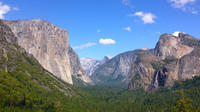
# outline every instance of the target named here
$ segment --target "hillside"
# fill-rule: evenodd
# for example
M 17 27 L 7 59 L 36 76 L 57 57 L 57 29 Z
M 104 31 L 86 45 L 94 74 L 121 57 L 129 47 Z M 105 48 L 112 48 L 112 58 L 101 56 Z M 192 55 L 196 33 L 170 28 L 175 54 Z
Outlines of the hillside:
M 74 88 L 68 84 L 57 78 L 42 67 L 34 57 L 26 52 L 26 51 L 17 44 L 17 39 L 12 32 L 9 27 L 0 20 L 0 111 L 6 111 L 11 112 L 15 110 L 20 112 L 35 111 L 35 112 L 42 111 L 55 111 L 56 104 L 61 104 L 65 103 L 65 104 L 69 101 L 70 97 L 78 97 L 79 95 L 78 91 Z
M 9 26 L 17 39 L 17 44 L 24 48 L 26 52 L 33 55 L 33 56 L 41 65 L 44 68 L 50 72 L 57 77 L 70 84 L 73 84 L 72 77 L 72 76 L 83 81 L 85 83 L 92 84 L 92 82 L 88 76 L 85 73 L 81 66 L 78 55 L 77 55 L 71 47 L 68 41 L 68 32 L 65 30 L 47 21 L 40 19 L 35 19 L 33 20 L 26 20 L 8 21 L 4 20 L 3 22 Z

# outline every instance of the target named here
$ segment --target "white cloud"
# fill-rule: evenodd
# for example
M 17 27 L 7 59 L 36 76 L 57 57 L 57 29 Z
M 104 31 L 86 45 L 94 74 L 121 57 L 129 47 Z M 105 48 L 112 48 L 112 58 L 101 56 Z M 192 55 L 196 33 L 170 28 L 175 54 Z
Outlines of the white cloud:
M 168 0 L 173 4 L 171 5 L 175 8 L 185 8 L 186 5 L 190 4 L 195 2 L 197 0 Z
M 127 5 L 130 3 L 130 0 L 122 0 L 122 4 Z
M 73 49 L 79 49 L 79 50 L 90 47 L 98 44 L 96 43 L 87 43 L 85 44 L 73 47 Z
M 176 36 L 177 38 L 179 35 L 179 33 L 184 33 L 185 35 L 185 32 L 175 31 L 172 35 Z
M 172 7 L 174 8 L 178 8 L 184 10 L 182 11 L 186 11 L 186 10 L 192 13 L 193 14 L 198 14 L 198 12 L 195 8 L 195 2 L 198 0 L 169 0 L 169 2 L 170 2 Z
M 107 45 L 112 44 L 116 44 L 115 40 L 109 39 L 105 39 L 101 38 L 99 41 L 100 44 Z
M 127 27 L 125 28 L 123 29 L 130 32 L 131 32 L 131 27 Z
M 0 3 L 0 19 L 4 19 L 5 18 L 4 15 L 10 11 L 10 6 L 6 5 L 1 2 Z
M 141 17 L 141 18 L 145 25 L 146 24 L 150 24 L 155 23 L 155 20 L 153 20 L 157 17 L 155 15 L 151 13 L 137 12 L 133 14 L 128 15 L 131 16 L 136 16 Z
M 100 33 L 102 31 L 99 29 L 97 29 L 97 33 Z

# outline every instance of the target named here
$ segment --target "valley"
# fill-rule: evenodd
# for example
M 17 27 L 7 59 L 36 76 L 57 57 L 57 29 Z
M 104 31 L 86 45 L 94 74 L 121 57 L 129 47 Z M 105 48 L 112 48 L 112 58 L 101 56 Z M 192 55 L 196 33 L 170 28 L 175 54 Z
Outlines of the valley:
M 138 49 L 121 53 L 113 57 L 105 56 L 103 60 L 97 60 L 89 58 L 84 58 L 80 59 L 68 42 L 68 32 L 63 29 L 58 27 L 47 21 L 38 19 L 32 20 L 22 20 L 14 21 L 0 20 L 0 111 L 5 112 L 177 112 L 181 112 L 181 108 L 186 112 L 200 112 L 200 75 L 200 59 L 200 40 L 183 32 L 179 32 L 178 35 L 168 34 L 162 34 L 154 49 Z

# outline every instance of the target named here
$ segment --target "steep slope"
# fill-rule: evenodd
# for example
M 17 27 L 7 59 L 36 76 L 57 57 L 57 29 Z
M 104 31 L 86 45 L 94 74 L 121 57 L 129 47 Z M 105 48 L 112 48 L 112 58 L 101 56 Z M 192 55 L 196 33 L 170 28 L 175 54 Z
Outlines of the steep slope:
M 131 68 L 130 71 L 129 82 L 128 80 L 129 84 L 128 87 L 129 89 L 133 89 L 144 88 L 146 90 L 148 89 L 149 85 L 151 85 L 153 81 L 155 71 L 153 67 L 152 62 L 159 62 L 159 60 L 155 55 L 154 57 L 153 53 L 144 52 L 140 52 L 137 57 L 135 62 L 133 63 Z M 157 65 L 161 63 L 155 63 L 157 67 L 158 66 L 160 65 Z
M 160 38 L 160 39 L 155 48 L 155 55 L 161 57 L 163 59 L 168 58 L 166 57 L 171 57 L 180 58 L 185 55 L 190 53 L 194 49 L 192 44 L 196 44 L 195 41 L 196 39 L 188 35 L 180 33 L 178 37 L 168 34 L 163 34 Z M 184 44 L 185 41 L 185 43 L 190 41 L 194 40 L 194 43 L 190 43 L 191 45 Z
M 68 84 L 57 78 L 42 67 L 34 57 L 26 52 L 26 51 L 17 44 L 17 39 L 12 32 L 11 29 L 0 20 L 0 111 L 9 111 L 9 112 L 13 111 L 20 112 L 23 110 L 24 112 L 33 111 L 43 111 L 41 110 L 50 111 L 54 111 L 56 103 L 59 102 L 61 105 L 69 99 L 69 98 L 65 96 L 78 96 L 78 92 L 73 87 Z
M 91 77 L 92 80 L 97 84 L 115 83 L 128 83 L 129 72 L 133 63 L 136 61 L 137 56 L 139 52 L 143 51 L 145 50 L 136 50 L 134 51 L 126 52 L 118 55 L 113 58 L 99 67 L 93 74 Z
M 82 58 L 81 57 L 80 62 L 83 68 L 88 76 L 91 76 L 98 67 L 103 64 L 110 60 L 112 57 L 108 56 L 105 56 L 104 59 L 100 60 L 98 60 L 90 58 Z
M 68 34 L 65 30 L 54 25 L 46 21 L 39 19 L 34 19 L 36 20 L 32 20 L 10 21 L 4 21 L 4 23 L 8 25 L 11 29 L 17 38 L 18 39 L 17 43 L 22 47 L 29 53 L 33 55 L 45 69 L 52 73 L 57 77 L 71 84 L 73 84 L 72 77 L 73 74 L 75 78 L 82 80 L 87 83 L 91 83 L 91 81 L 87 75 L 86 75 L 81 67 L 80 62 L 78 57 L 71 47 L 69 45 L 68 38 Z
M 192 79 L 194 76 L 198 76 L 200 73 L 200 69 L 198 68 L 200 64 L 199 41 L 200 43 L 199 39 L 197 39 L 191 36 L 186 34 L 181 33 L 177 36 L 174 36 L 169 34 L 165 34 L 161 36 L 159 41 L 156 46 L 154 50 L 154 53 L 142 53 L 137 57 L 137 61 L 132 65 L 131 73 L 129 83 L 129 89 L 133 89 L 144 88 L 144 89 L 149 91 L 153 91 L 159 88 L 160 87 L 172 87 L 176 81 L 188 79 Z

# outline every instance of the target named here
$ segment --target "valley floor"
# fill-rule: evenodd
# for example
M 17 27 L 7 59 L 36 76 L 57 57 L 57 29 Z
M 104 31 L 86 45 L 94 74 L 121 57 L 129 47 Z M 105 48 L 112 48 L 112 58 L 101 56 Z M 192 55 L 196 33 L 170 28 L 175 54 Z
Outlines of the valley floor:
M 68 97 L 61 95 L 57 93 L 51 93 L 39 91 L 34 90 L 31 97 L 27 95 L 31 93 L 26 94 L 28 98 L 24 99 L 21 95 L 17 96 L 13 93 L 9 95 L 5 98 L 2 90 L 1 89 L 1 94 L 0 111 L 3 112 L 200 112 L 200 77 L 197 77 L 192 80 L 187 80 L 183 82 L 177 82 L 173 88 L 169 90 L 169 89 L 160 88 L 157 92 L 153 93 L 148 93 L 141 90 L 133 91 L 129 91 L 123 87 L 105 87 L 97 86 L 77 89 L 77 92 L 79 92 L 80 96 L 76 96 Z M 16 90 L 17 94 L 22 94 L 21 91 Z M 184 90 L 184 96 L 183 96 L 182 90 Z M 0 82 L 3 81 L 1 77 Z M 186 111 L 180 111 L 184 109 Z M 43 93 L 36 93 L 41 92 Z

